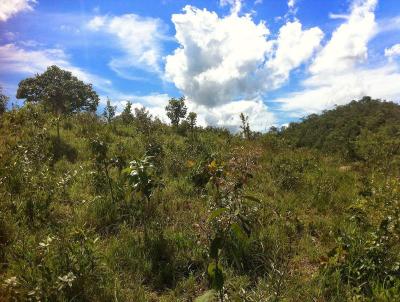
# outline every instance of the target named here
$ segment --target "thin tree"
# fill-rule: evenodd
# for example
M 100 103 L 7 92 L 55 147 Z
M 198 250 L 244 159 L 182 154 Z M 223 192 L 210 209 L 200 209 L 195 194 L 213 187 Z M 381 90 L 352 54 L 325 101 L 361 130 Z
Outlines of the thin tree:
M 107 96 L 107 102 L 103 112 L 103 116 L 109 124 L 110 124 L 112 120 L 115 116 L 115 114 L 117 106 L 112 106 L 111 103 L 110 99 Z
M 240 117 L 242 125 L 240 127 L 242 130 L 242 135 L 245 137 L 243 138 L 250 139 L 251 137 L 251 132 L 249 124 L 249 117 L 241 112 Z

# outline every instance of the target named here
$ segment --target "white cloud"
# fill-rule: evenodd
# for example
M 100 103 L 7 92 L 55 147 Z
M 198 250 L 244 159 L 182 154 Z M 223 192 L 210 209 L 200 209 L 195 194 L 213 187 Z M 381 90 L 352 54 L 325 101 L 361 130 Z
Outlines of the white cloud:
M 400 16 L 395 16 L 397 17 L 382 18 L 384 19 L 378 20 L 378 29 L 380 33 L 383 32 L 399 31 L 400 29 Z
M 400 56 L 400 44 L 396 44 L 392 46 L 393 47 L 387 48 L 385 50 L 385 56 L 387 57 L 391 57 Z
M 166 115 L 165 108 L 170 98 L 167 94 L 159 93 L 151 93 L 147 95 L 142 95 L 126 94 L 115 91 L 107 96 L 100 96 L 100 103 L 104 105 L 106 104 L 107 98 L 109 98 L 112 104 L 117 106 L 117 113 L 120 114 L 125 107 L 127 102 L 130 101 L 132 104 L 132 109 L 144 107 L 155 117 L 161 118 L 160 119 L 165 122 L 168 122 L 168 119 Z
M 373 37 L 376 32 L 376 25 L 374 11 L 377 0 L 366 0 L 362 1 L 355 1 L 348 19 L 334 31 L 331 38 L 316 58 L 309 70 L 314 74 L 321 73 L 337 73 L 349 70 L 355 66 L 355 64 L 365 61 L 367 58 L 367 42 Z
M 296 5 L 297 4 L 297 0 L 289 0 L 287 1 L 288 11 L 286 15 L 285 14 L 285 19 L 287 19 L 292 16 L 295 16 L 297 12 L 298 9 Z
M 198 120 L 200 125 L 204 126 L 211 125 L 219 127 L 223 127 L 233 132 L 239 131 L 241 123 L 239 116 L 242 112 L 249 117 L 249 123 L 252 130 L 257 131 L 265 132 L 273 125 L 276 123 L 276 118 L 274 114 L 268 110 L 268 108 L 261 99 L 255 99 L 253 100 L 241 100 L 232 102 L 215 107 L 208 107 L 189 102 L 189 108 L 198 114 Z
M 332 76 L 324 75 L 319 78 L 313 77 L 305 81 L 304 85 L 304 89 L 290 94 L 283 98 L 275 100 L 283 103 L 281 109 L 296 112 L 298 117 L 311 113 L 320 112 L 325 109 L 331 108 L 335 105 L 342 105 L 347 103 L 354 99 L 357 100 L 366 95 L 378 98 L 395 101 L 400 99 L 400 88 L 398 84 L 400 80 L 400 71 L 398 66 L 390 65 L 371 69 L 366 69 L 360 68 L 348 73 L 344 73 L 339 76 Z
M 128 74 L 130 69 L 135 68 L 157 73 L 161 74 L 162 52 L 162 41 L 168 39 L 165 34 L 165 25 L 162 20 L 153 18 L 147 18 L 139 16 L 135 14 L 127 14 L 119 16 L 97 16 L 90 20 L 88 24 L 89 29 L 96 31 L 102 31 L 116 37 L 120 48 L 124 51 L 124 55 L 120 57 L 112 59 L 109 66 L 121 76 L 129 78 Z
M 167 56 L 165 70 L 167 78 L 190 100 L 189 104 L 193 110 L 199 114 L 199 122 L 203 125 L 211 125 L 225 127 L 233 131 L 238 131 L 240 123 L 239 114 L 243 112 L 249 116 L 251 127 L 258 131 L 265 131 L 272 125 L 276 123 L 276 117 L 262 101 L 262 96 L 266 91 L 275 89 L 283 85 L 288 80 L 290 72 L 309 60 L 319 45 L 324 33 L 319 28 L 303 29 L 298 19 L 287 23 L 281 27 L 275 40 L 268 39 L 270 32 L 264 22 L 255 23 L 250 14 L 239 15 L 240 1 L 221 1 L 222 5 L 230 4 L 232 7 L 230 15 L 222 17 L 205 9 L 201 10 L 191 6 L 186 6 L 181 14 L 174 14 L 172 18 L 176 31 L 176 38 L 180 46 L 172 55 Z
M 242 0 L 220 0 L 220 6 L 227 6 L 227 5 L 231 6 L 231 14 L 237 14 L 241 11 L 242 5 Z
M 345 14 L 340 14 L 330 13 L 329 16 L 330 19 L 341 19 L 348 20 L 349 18 L 349 16 Z
M 107 17 L 105 16 L 96 16 L 90 20 L 88 24 L 88 27 L 93 30 L 98 30 L 105 25 Z
M 281 28 L 278 40 L 267 40 L 269 30 L 264 22 L 256 24 L 249 15 L 240 16 L 234 12 L 225 17 L 219 17 L 215 12 L 211 12 L 205 9 L 201 10 L 191 6 L 186 6 L 181 14 L 174 14 L 172 18 L 176 31 L 176 38 L 180 46 L 173 54 L 166 57 L 166 77 L 174 83 L 181 92 L 196 103 L 210 107 L 222 105 L 239 99 L 254 99 L 269 89 L 273 89 L 284 83 L 292 69 L 296 68 L 310 57 L 322 38 L 322 32 L 317 28 L 303 30 L 301 24 L 297 21 L 288 23 Z
M 0 5 L 0 21 L 4 22 L 6 21 L 13 16 L 21 12 L 25 11 L 29 11 L 33 10 L 33 5 L 36 4 L 37 0 L 1 0 Z
M 239 17 L 235 13 L 220 19 L 216 13 L 198 9 L 187 5 L 182 14 L 173 14 L 172 21 L 175 25 L 177 42 L 182 46 L 175 50 L 173 55 L 166 56 L 166 76 L 189 98 L 200 104 L 215 106 L 241 98 L 241 95 L 249 95 L 257 91 L 255 75 L 259 65 L 263 63 L 266 53 L 272 46 L 265 40 L 269 32 L 264 23 L 255 24 L 249 15 Z
M 111 81 L 108 80 L 87 72 L 82 69 L 71 64 L 68 57 L 62 49 L 55 48 L 53 49 L 47 49 L 27 50 L 11 43 L 12 44 L 0 45 L 0 66 L 2 66 L 0 73 L 17 74 L 31 75 L 44 72 L 48 66 L 55 65 L 59 66 L 59 67 L 72 72 L 76 76 L 83 81 L 94 84 L 98 88 L 104 90 L 110 89 L 111 85 Z
M 345 22 L 334 31 L 331 38 L 317 55 L 310 67 L 310 75 L 302 81 L 300 89 L 285 96 L 274 100 L 283 104 L 281 109 L 286 110 L 298 116 L 318 112 L 322 110 L 347 103 L 353 99 L 358 99 L 365 95 L 394 101 L 400 98 L 400 88 L 397 84 L 400 80 L 400 67 L 396 64 L 383 63 L 379 66 L 372 67 L 368 66 L 368 43 L 377 33 L 374 10 L 377 0 L 359 0 L 354 2 L 349 15 Z
M 274 55 L 274 58 L 267 63 L 268 68 L 266 71 L 268 74 L 273 87 L 280 87 L 289 77 L 290 71 L 296 68 L 311 57 L 314 52 L 319 46 L 323 36 L 323 32 L 317 27 L 312 28 L 308 30 L 302 30 L 302 26 L 300 22 L 296 20 L 296 21 L 287 23 L 280 28 L 278 37 L 276 41 L 277 48 Z

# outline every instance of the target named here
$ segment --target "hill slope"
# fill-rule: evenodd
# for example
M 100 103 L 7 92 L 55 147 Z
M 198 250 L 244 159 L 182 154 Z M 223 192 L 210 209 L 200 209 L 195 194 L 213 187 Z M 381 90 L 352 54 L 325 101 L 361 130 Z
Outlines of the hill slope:
M 83 112 L 63 117 L 58 137 L 56 117 L 37 105 L 28 105 L 2 114 L 0 124 L 0 301 L 192 301 L 246 301 L 398 301 L 400 297 L 400 196 L 399 169 L 395 169 L 397 137 L 390 131 L 398 128 L 398 105 L 365 100 L 308 119 L 279 134 L 270 132 L 252 139 L 244 139 L 219 129 L 170 127 L 144 114 L 127 119 L 115 118 L 107 122 L 100 117 Z M 363 160 L 343 170 L 349 143 Z
M 400 135 L 400 105 L 390 102 L 383 102 L 379 100 L 374 100 L 369 97 L 365 97 L 359 101 L 355 101 L 343 106 L 339 106 L 332 110 L 326 111 L 319 115 L 310 115 L 299 123 L 291 123 L 282 135 L 297 147 L 304 147 L 315 148 L 326 153 L 338 152 L 347 158 L 352 160 L 362 158 L 357 145 L 358 142 L 364 139 L 367 134 L 371 135 L 381 133 L 382 135 L 386 134 L 388 139 L 394 139 Z

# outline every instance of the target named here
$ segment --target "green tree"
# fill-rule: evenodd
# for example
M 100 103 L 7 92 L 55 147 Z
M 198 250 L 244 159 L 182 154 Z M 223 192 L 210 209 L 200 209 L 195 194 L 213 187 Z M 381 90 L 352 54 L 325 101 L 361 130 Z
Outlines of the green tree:
M 197 114 L 194 112 L 189 112 L 188 116 L 187 117 L 187 121 L 191 130 L 193 130 L 196 126 L 197 118 Z
M 125 124 L 129 124 L 133 122 L 134 118 L 133 114 L 132 113 L 132 103 L 129 101 L 128 101 L 122 113 L 121 114 L 121 118 L 123 123 Z
M 134 115 L 134 122 L 137 129 L 143 133 L 150 134 L 150 133 L 152 126 L 152 116 L 147 109 L 143 105 L 143 107 L 134 109 L 135 114 Z
M 93 89 L 91 84 L 86 84 L 70 73 L 54 65 L 47 68 L 44 73 L 38 74 L 33 77 L 22 80 L 19 84 L 16 97 L 19 99 L 25 99 L 25 102 L 42 103 L 46 109 L 57 115 L 57 136 L 59 141 L 60 136 L 59 131 L 59 122 L 62 115 L 83 111 L 89 111 L 94 112 L 97 108 L 99 102 L 99 98 L 97 94 Z
M 108 123 L 112 123 L 111 122 L 115 115 L 116 110 L 116 106 L 112 106 L 109 98 L 107 98 L 107 103 L 105 107 L 103 112 L 103 116 L 107 121 Z
M 251 138 L 251 132 L 249 124 L 249 117 L 241 112 L 240 117 L 242 125 L 239 127 L 242 129 L 242 133 L 244 137 L 244 138 L 249 139 Z
M 183 97 L 178 98 L 180 99 L 173 98 L 169 100 L 169 104 L 164 108 L 166 109 L 168 118 L 171 120 L 171 124 L 176 127 L 178 126 L 181 119 L 185 118 L 187 112 L 187 108 L 185 104 L 185 98 Z
M 9 99 L 9 97 L 3 94 L 3 90 L 1 86 L 0 87 L 0 115 L 2 115 L 6 110 L 6 106 Z

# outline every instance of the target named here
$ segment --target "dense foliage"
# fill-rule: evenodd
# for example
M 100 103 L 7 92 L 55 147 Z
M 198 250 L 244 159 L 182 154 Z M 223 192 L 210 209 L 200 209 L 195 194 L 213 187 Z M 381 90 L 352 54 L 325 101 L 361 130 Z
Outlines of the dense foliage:
M 326 153 L 332 153 L 336 152 L 345 158 L 351 160 L 367 159 L 362 146 L 366 140 L 371 144 L 373 140 L 378 141 L 386 137 L 390 140 L 400 137 L 400 106 L 391 102 L 383 102 L 379 100 L 375 100 L 369 97 L 365 97 L 358 101 L 353 101 L 344 106 L 339 106 L 332 110 L 326 111 L 321 115 L 312 114 L 307 117 L 300 123 L 292 123 L 284 132 L 284 137 L 291 141 L 297 147 L 307 147 L 316 148 Z M 399 153 L 395 146 L 390 147 L 396 155 Z M 383 144 L 391 142 L 381 141 Z M 392 152 L 384 148 L 386 152 Z
M 86 84 L 74 76 L 73 76 L 71 72 L 63 70 L 54 65 L 47 68 L 45 72 L 34 77 L 26 79 L 20 82 L 17 92 L 17 98 L 24 99 L 28 102 L 42 103 L 47 109 L 57 114 L 65 114 L 84 110 L 91 111 L 95 111 L 99 102 L 99 98 L 97 94 L 92 88 L 92 84 Z
M 186 114 L 179 113 L 173 127 L 163 124 L 142 108 L 132 113 L 130 102 L 122 115 L 114 116 L 114 108 L 108 103 L 104 116 L 97 116 L 92 112 L 81 112 L 67 116 L 60 122 L 61 142 L 57 139 L 57 130 L 53 115 L 42 102 L 30 103 L 2 114 L 0 119 L 0 300 L 11 301 L 337 301 L 399 301 L 400 294 L 400 203 L 399 160 L 399 105 L 364 99 L 306 119 L 283 130 L 252 136 L 246 117 L 244 135 L 234 135 L 222 129 L 197 127 L 195 114 L 190 114 L 186 123 L 179 122 Z

